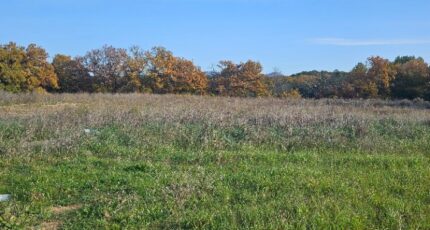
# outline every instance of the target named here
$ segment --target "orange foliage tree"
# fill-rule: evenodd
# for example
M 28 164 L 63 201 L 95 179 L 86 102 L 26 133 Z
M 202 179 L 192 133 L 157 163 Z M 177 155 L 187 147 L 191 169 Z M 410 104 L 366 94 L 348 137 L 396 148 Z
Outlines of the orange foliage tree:
M 144 87 L 155 93 L 182 93 L 205 94 L 206 92 L 208 83 L 207 78 L 203 72 L 190 61 L 185 59 L 176 57 L 169 51 L 162 47 L 154 47 L 152 50 L 146 53 L 146 60 L 147 66 L 144 78 Z
M 378 56 L 368 58 L 370 67 L 367 74 L 370 79 L 372 84 L 375 84 L 378 90 L 378 95 L 381 97 L 386 98 L 390 96 L 391 92 L 391 82 L 395 79 L 396 73 L 394 67 L 389 60 L 382 58 Z
M 352 70 L 349 74 L 349 76 L 346 83 L 344 83 L 343 90 L 344 97 L 351 98 L 374 98 L 378 97 L 378 89 L 375 80 L 368 75 L 368 67 L 362 63 L 358 63 Z
M 58 80 L 53 67 L 47 60 L 48 56 L 47 52 L 42 48 L 34 44 L 31 44 L 26 48 L 19 46 L 12 42 L 8 44 L 0 46 L 0 89 L 13 92 L 34 91 L 39 91 L 52 90 L 58 88 Z
M 253 97 L 269 95 L 269 91 L 265 82 L 264 76 L 262 73 L 262 67 L 260 63 L 249 60 L 244 63 L 236 64 L 230 61 L 221 61 L 218 67 L 222 70 L 212 78 L 211 87 L 212 94 L 213 93 L 225 96 L 238 96 L 242 97 L 251 96 Z

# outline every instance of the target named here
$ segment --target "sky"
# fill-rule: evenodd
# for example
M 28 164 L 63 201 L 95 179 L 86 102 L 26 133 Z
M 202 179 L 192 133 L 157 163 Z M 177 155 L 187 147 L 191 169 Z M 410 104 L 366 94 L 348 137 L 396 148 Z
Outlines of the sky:
M 411 55 L 420 56 L 430 61 L 430 0 L 234 0 L 59 0 L 0 0 L 2 8 L 0 15 L 0 43 L 15 42 L 21 45 L 35 43 L 46 49 L 52 58 L 55 54 L 83 55 L 89 50 L 101 47 L 106 44 L 117 47 L 126 48 L 137 45 L 144 49 L 149 49 L 154 46 L 164 46 L 178 56 L 192 60 L 204 70 L 212 70 L 220 60 L 245 61 L 250 59 L 262 62 L 266 74 L 275 70 L 290 74 L 306 70 L 340 70 L 349 71 L 357 62 L 365 62 L 368 56 L 378 55 L 391 59 L 399 55 Z

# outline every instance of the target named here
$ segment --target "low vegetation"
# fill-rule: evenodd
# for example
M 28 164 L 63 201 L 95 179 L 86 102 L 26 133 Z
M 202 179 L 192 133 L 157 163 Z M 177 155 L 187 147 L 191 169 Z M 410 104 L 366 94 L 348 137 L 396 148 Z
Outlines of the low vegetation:
M 377 100 L 242 98 L 179 95 L 125 94 L 13 94 L 1 92 L 0 100 L 0 194 L 12 194 L 12 200 L 0 203 L 0 229 L 28 228 L 99 229 L 158 229 L 195 228 L 232 229 L 245 228 L 268 229 L 302 228 L 393 229 L 430 229 L 430 103 L 420 100 L 385 101 Z

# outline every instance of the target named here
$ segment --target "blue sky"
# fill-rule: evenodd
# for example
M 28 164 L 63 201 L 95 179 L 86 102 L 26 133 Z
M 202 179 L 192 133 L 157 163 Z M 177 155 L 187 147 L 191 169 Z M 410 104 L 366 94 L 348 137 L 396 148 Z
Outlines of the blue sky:
M 105 44 L 126 48 L 132 45 L 138 45 L 145 49 L 159 45 L 164 46 L 178 55 L 192 60 L 204 70 L 209 70 L 221 60 L 245 61 L 251 59 L 261 61 L 267 73 L 276 68 L 287 74 L 305 70 L 350 70 L 358 61 L 365 61 L 370 55 L 380 55 L 391 59 L 398 55 L 412 55 L 421 56 L 430 61 L 430 1 L 425 0 L 277 0 L 127 0 L 3 0 L 2 4 L 0 42 L 14 41 L 22 45 L 33 43 L 41 45 L 53 56 L 57 53 L 80 55 L 91 49 L 100 47 Z

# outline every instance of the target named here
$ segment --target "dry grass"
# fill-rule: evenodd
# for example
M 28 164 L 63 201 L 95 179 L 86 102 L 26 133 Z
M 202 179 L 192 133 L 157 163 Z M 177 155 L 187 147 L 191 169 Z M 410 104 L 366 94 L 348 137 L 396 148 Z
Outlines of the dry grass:
M 50 222 L 46 222 L 41 224 L 40 229 L 43 230 L 56 230 L 60 228 L 61 224 L 61 222 L 57 221 L 54 221 Z
M 34 226 L 50 229 L 62 228 L 67 229 L 224 229 L 228 228 L 279 229 L 324 229 L 328 228 L 365 229 L 426 229 L 430 227 L 428 185 L 430 181 L 430 115 L 427 101 L 339 100 L 286 100 L 271 98 L 248 99 L 178 95 L 145 95 L 141 94 L 113 95 L 104 94 L 20 95 L 0 93 L 0 193 L 12 194 L 12 201 L 0 203 L 0 228 L 18 229 Z
M 78 209 L 82 208 L 82 205 L 77 204 L 77 205 L 60 206 L 53 207 L 51 208 L 51 212 L 56 215 L 64 214 L 65 213 L 78 210 Z
M 2 93 L 0 99 L 0 120 L 5 128 L 17 126 L 14 144 L 8 148 L 0 146 L 0 152 L 18 153 L 31 152 L 36 146 L 48 152 L 51 148 L 73 148 L 77 141 L 85 137 L 85 129 L 99 130 L 107 126 L 114 126 L 134 137 L 138 137 L 140 142 L 156 144 L 179 143 L 187 147 L 211 148 L 224 149 L 239 142 L 260 145 L 275 145 L 282 149 L 304 147 L 317 147 L 323 144 L 370 150 L 393 147 L 391 143 L 386 143 L 380 139 L 385 130 L 377 130 L 380 125 L 390 129 L 389 134 L 401 138 L 417 137 L 430 122 L 430 114 L 426 102 L 399 102 L 372 100 L 349 101 L 343 100 L 286 100 L 271 98 L 262 98 L 254 99 L 188 96 L 131 94 L 127 95 L 78 94 L 48 95 L 13 95 Z M 145 132 L 136 132 L 133 127 L 146 127 Z M 420 126 L 420 130 L 413 130 L 414 126 Z

